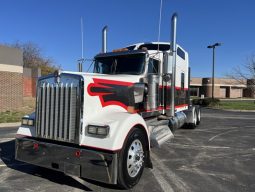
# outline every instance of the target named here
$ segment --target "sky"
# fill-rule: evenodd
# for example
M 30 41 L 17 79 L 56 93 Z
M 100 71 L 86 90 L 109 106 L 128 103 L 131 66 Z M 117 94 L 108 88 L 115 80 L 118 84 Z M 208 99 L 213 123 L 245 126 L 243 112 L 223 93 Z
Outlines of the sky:
M 51 58 L 64 70 L 77 71 L 77 61 L 81 56 L 81 16 L 83 19 L 84 41 L 84 57 L 91 60 L 97 53 L 101 52 L 101 33 L 102 29 L 106 24 L 108 27 L 108 51 L 139 42 L 149 42 L 158 40 L 158 32 L 160 0 L 50 0 L 0 0 L 0 43 L 10 44 L 17 42 L 32 42 L 36 44 L 41 48 L 43 56 Z M 234 67 L 243 65 L 251 55 L 255 53 L 255 0 L 163 0 L 160 41 L 170 41 L 170 23 L 171 17 L 174 12 L 178 12 L 177 37 L 177 43 L 183 47 L 189 54 L 190 64 L 192 72 L 192 77 L 210 77 L 212 72 L 212 50 L 207 48 L 208 45 L 221 42 L 222 46 L 216 48 L 215 73 L 215 77 L 223 77 L 231 72 Z M 86 62 L 83 68 L 85 72 L 88 68 L 90 63 Z

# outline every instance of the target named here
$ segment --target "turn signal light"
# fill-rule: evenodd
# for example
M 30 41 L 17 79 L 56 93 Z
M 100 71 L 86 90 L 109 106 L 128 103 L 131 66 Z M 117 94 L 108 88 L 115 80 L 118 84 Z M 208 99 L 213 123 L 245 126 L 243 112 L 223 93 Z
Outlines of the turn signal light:
M 127 112 L 132 113 L 130 114 L 136 113 L 136 111 L 134 107 L 132 106 L 128 106 L 127 108 Z
M 77 157 L 80 157 L 81 153 L 81 151 L 77 150 L 75 153 L 76 158 Z
M 39 146 L 39 144 L 38 143 L 34 143 L 33 148 L 34 150 L 38 150 Z

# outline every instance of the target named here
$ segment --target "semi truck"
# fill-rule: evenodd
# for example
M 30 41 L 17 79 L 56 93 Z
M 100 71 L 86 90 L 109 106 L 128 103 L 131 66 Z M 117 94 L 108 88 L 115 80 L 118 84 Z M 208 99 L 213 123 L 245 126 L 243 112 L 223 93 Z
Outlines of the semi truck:
M 177 14 L 173 14 L 172 19 L 172 40 L 168 43 L 159 42 L 139 43 L 109 52 L 106 49 L 106 27 L 103 31 L 102 52 L 94 56 L 94 68 L 92 73 L 57 71 L 53 74 L 39 78 L 37 83 L 36 106 L 35 112 L 22 118 L 22 123 L 16 134 L 15 155 L 16 159 L 27 163 L 63 172 L 68 175 L 74 175 L 79 177 L 86 178 L 109 184 L 117 184 L 126 189 L 131 188 L 139 182 L 145 167 L 154 168 L 150 156 L 151 147 L 156 149 L 174 137 L 173 133 L 177 129 L 184 126 L 194 129 L 200 122 L 201 113 L 199 107 L 191 106 L 189 93 L 190 73 L 188 53 L 180 46 L 176 44 L 176 36 Z

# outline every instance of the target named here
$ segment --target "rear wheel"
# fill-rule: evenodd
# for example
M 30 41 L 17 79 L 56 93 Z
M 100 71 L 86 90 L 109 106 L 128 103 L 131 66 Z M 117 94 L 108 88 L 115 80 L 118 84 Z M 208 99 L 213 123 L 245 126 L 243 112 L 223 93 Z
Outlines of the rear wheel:
M 192 121 L 193 122 L 188 124 L 188 128 L 193 129 L 195 129 L 197 125 L 197 112 L 194 108 L 192 112 L 193 113 L 192 118 L 193 116 Z
M 201 112 L 200 108 L 197 108 L 196 112 L 197 114 L 197 120 L 196 125 L 199 125 L 201 120 Z
M 144 166 L 144 161 L 146 146 L 146 142 L 143 131 L 137 128 L 134 128 L 129 135 L 128 138 L 125 143 L 123 148 L 120 153 L 119 159 L 118 172 L 118 184 L 122 187 L 126 189 L 132 188 L 132 187 L 138 183 L 140 179 L 143 172 Z

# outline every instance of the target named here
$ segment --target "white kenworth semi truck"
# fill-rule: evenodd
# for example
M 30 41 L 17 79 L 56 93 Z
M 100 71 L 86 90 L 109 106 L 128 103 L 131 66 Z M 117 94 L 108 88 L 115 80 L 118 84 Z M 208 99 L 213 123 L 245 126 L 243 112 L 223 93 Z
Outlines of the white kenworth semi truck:
M 140 43 L 110 52 L 101 53 L 95 56 L 93 73 L 56 71 L 54 74 L 40 78 L 37 83 L 36 110 L 33 114 L 24 117 L 17 133 L 16 144 L 16 159 L 21 161 L 73 175 L 111 184 L 118 184 L 125 188 L 130 188 L 137 184 L 143 172 L 144 167 L 152 168 L 152 163 L 150 159 L 150 147 L 158 147 L 173 137 L 174 130 L 183 126 L 194 128 L 200 123 L 200 109 L 191 105 L 189 95 L 189 64 L 188 54 L 183 48 L 176 44 L 176 26 L 177 16 L 173 14 L 172 21 L 173 28 L 172 43 Z M 106 47 L 105 42 L 102 47 Z

